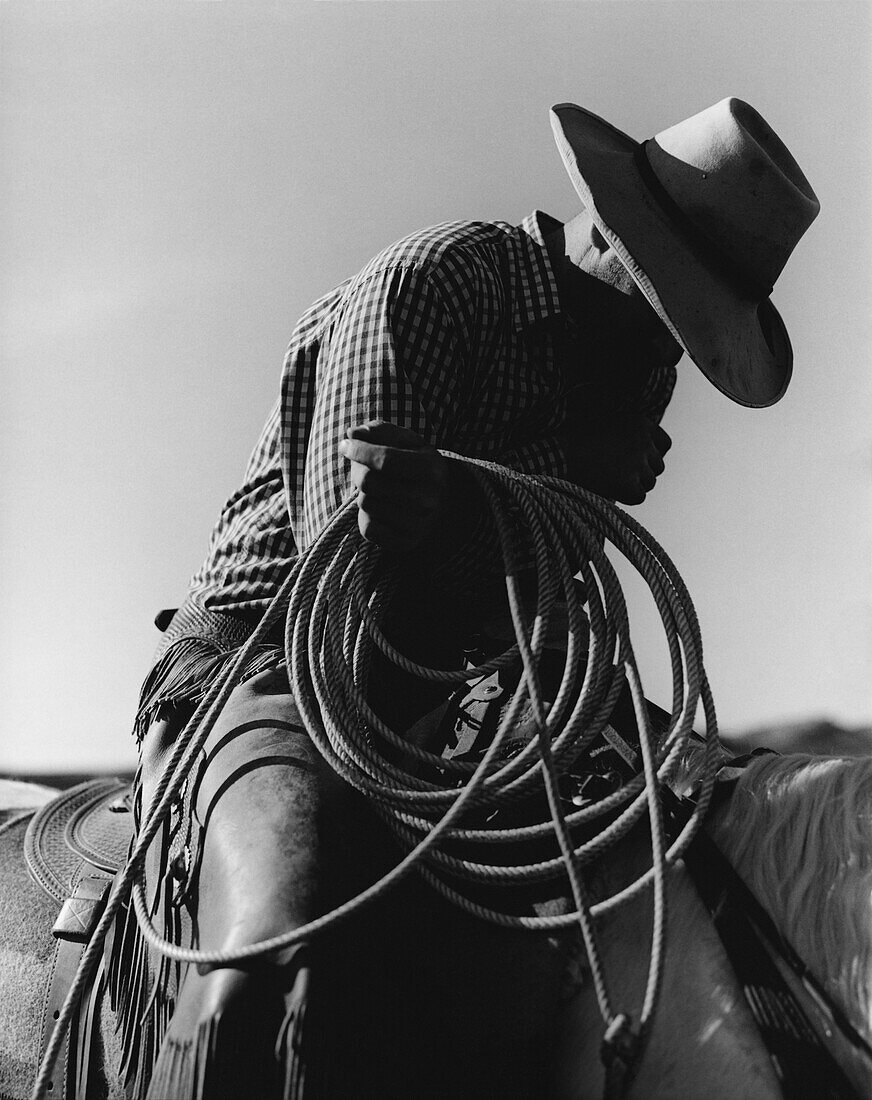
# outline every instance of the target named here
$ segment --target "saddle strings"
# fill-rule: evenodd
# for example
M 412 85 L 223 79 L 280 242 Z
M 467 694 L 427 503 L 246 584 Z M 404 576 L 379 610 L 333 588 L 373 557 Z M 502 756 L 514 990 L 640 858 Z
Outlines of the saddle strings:
M 703 821 L 711 795 L 719 750 L 714 707 L 703 666 L 701 637 L 692 601 L 674 565 L 650 533 L 617 506 L 570 483 L 445 453 L 470 471 L 491 511 L 503 558 L 507 598 L 517 640 L 505 653 L 472 669 L 444 670 L 417 665 L 396 650 L 379 628 L 393 585 L 379 550 L 359 537 L 355 500 L 343 504 L 313 545 L 298 559 L 252 635 L 200 703 L 178 741 L 158 783 L 152 805 L 83 957 L 40 1067 L 33 1096 L 44 1090 L 77 1002 L 119 908 L 131 892 L 140 931 L 153 948 L 179 962 L 225 966 L 280 951 L 348 918 L 414 870 L 465 911 L 502 926 L 536 931 L 580 927 L 608 1040 L 620 1060 L 630 1037 L 636 1055 L 650 1028 L 661 986 L 666 930 L 665 873 L 687 848 Z M 252 651 L 266 640 L 283 615 L 290 688 L 312 740 L 332 769 L 369 798 L 409 851 L 390 872 L 352 899 L 300 928 L 233 951 L 203 951 L 170 943 L 154 928 L 145 903 L 143 858 L 172 807 Z M 522 660 L 523 674 L 494 739 L 478 765 L 443 759 L 405 742 L 368 707 L 365 682 L 374 645 L 403 670 L 426 680 L 458 685 Z M 639 734 L 643 770 L 620 789 L 592 805 L 566 814 L 557 788 L 561 774 L 593 745 L 606 725 L 625 677 L 630 687 Z M 668 644 L 674 695 L 669 728 L 656 742 L 650 728 L 621 585 L 604 549 L 608 542 L 641 574 L 655 601 Z M 651 954 L 645 992 L 635 1028 L 629 1013 L 613 1011 L 593 921 L 654 886 Z M 517 915 L 484 906 L 442 878 L 439 870 L 476 885 L 535 882 L 552 876 L 562 863 L 576 908 L 563 915 Z M 594 905 L 588 900 L 582 869 L 624 837 L 648 810 L 653 866 L 632 883 Z M 674 777 L 701 704 L 706 727 L 706 751 L 696 808 L 669 847 L 664 839 L 659 792 Z M 447 854 L 441 844 L 458 839 L 509 847 L 550 834 L 557 838 L 561 856 L 535 863 L 479 862 Z M 554 605 L 561 594 L 566 603 L 568 630 L 562 683 L 550 708 L 543 703 L 537 670 Z M 471 828 L 462 821 L 469 810 L 504 806 L 544 786 L 551 820 L 516 828 Z M 526 621 L 518 586 L 519 550 L 511 524 L 520 520 L 533 550 L 538 597 L 532 625 Z M 376 737 L 401 750 L 410 759 L 445 771 L 450 786 L 440 785 L 388 762 L 375 748 Z M 520 751 L 506 753 L 505 742 L 526 702 L 534 715 L 538 736 Z M 612 820 L 584 844 L 573 841 L 573 831 L 607 814 Z M 588 622 L 591 645 L 579 691 L 580 643 Z M 572 581 L 579 571 L 585 586 L 586 617 Z

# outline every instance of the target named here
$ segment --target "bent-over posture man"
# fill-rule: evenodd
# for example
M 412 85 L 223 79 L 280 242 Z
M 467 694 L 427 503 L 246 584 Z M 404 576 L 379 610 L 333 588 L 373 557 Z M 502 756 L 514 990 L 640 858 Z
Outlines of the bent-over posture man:
M 258 622 L 297 557 L 305 552 L 341 503 L 357 493 L 360 531 L 402 563 L 401 597 L 391 615 L 392 634 L 413 657 L 458 668 L 469 636 L 491 614 L 490 593 L 500 570 L 494 535 L 466 472 L 439 455 L 441 449 L 567 480 L 626 504 L 641 503 L 663 471 L 670 438 L 660 426 L 684 352 L 728 398 L 754 408 L 779 401 L 791 377 L 792 353 L 784 325 L 769 299 L 773 284 L 819 205 L 792 155 L 754 108 L 729 98 L 639 144 L 583 108 L 563 103 L 551 115 L 559 150 L 583 206 L 567 225 L 536 211 L 519 224 L 456 221 L 412 234 L 387 248 L 306 311 L 292 336 L 277 401 L 251 458 L 244 482 L 225 505 L 186 600 L 169 622 L 143 692 L 137 727 L 141 751 L 139 818 L 144 819 L 163 764 L 192 709 Z M 150 958 L 129 927 L 112 958 L 132 1052 L 129 1070 L 143 1090 L 156 1060 L 150 1095 L 237 1095 L 231 1063 L 214 1070 L 236 1026 L 233 1063 L 251 1074 L 257 1042 L 271 1056 L 283 1015 L 270 1033 L 264 988 L 283 1009 L 291 1070 L 278 1092 L 296 1096 L 541 1096 L 549 1024 L 568 979 L 567 955 L 551 945 L 515 951 L 519 938 L 457 914 L 448 937 L 427 921 L 430 910 L 447 904 L 415 882 L 403 886 L 404 919 L 384 934 L 385 910 L 375 906 L 361 928 L 290 951 L 272 967 L 176 971 Z M 194 777 L 191 807 L 197 822 L 181 861 L 167 867 L 168 842 L 185 821 L 170 820 L 147 866 L 149 897 L 157 922 L 179 923 L 192 882 L 195 941 L 204 949 L 239 947 L 300 926 L 366 885 L 380 872 L 378 827 L 327 768 L 307 738 L 288 686 L 280 637 L 255 653 L 210 737 Z M 372 687 L 373 706 L 397 729 L 408 729 L 445 697 L 379 665 Z M 505 993 L 484 1006 L 476 998 L 476 967 L 495 937 L 504 962 Z M 414 1080 L 397 1068 L 411 1049 Z

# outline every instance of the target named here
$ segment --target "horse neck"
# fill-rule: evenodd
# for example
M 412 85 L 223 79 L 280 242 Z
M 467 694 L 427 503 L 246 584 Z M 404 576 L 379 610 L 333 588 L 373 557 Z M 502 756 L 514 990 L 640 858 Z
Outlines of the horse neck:
M 729 802 L 710 820 L 709 831 L 792 946 L 865 1038 L 872 1041 L 872 842 L 872 759 L 802 755 L 764 756 L 747 766 Z

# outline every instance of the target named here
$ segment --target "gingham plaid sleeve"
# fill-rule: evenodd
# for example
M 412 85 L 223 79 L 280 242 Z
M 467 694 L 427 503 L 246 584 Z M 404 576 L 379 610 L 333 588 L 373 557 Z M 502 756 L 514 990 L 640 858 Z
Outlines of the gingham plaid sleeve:
M 433 445 L 451 448 L 451 425 L 458 421 L 466 377 L 466 358 L 458 332 L 456 304 L 450 309 L 432 274 L 413 265 L 391 267 L 365 275 L 348 287 L 346 298 L 320 349 L 317 367 L 318 378 L 303 469 L 295 499 L 291 503 L 291 519 L 298 545 L 304 550 L 318 535 L 337 508 L 352 494 L 349 463 L 338 454 L 338 443 L 349 427 L 377 419 L 409 428 Z

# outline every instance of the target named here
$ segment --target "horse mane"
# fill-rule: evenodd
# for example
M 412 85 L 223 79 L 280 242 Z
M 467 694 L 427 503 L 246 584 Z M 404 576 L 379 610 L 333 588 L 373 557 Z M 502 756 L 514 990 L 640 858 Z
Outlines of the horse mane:
M 754 758 L 745 768 L 727 805 L 709 818 L 708 831 L 790 943 L 861 1033 L 872 1041 L 872 757 L 824 757 L 806 754 L 771 755 Z

